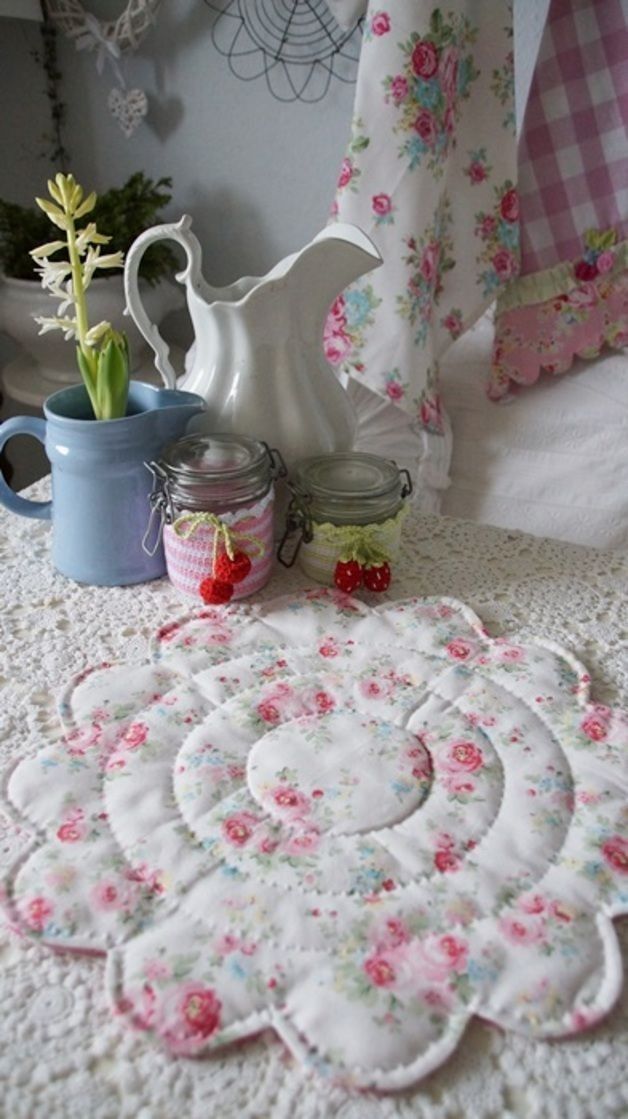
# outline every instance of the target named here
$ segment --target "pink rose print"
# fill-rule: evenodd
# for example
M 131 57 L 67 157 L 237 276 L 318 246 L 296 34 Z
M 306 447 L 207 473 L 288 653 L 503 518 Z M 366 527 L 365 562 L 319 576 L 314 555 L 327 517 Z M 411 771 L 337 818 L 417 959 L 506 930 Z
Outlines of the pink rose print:
M 287 855 L 298 856 L 310 854 L 318 849 L 320 842 L 320 834 L 316 828 L 304 825 L 294 831 L 292 835 L 286 840 L 282 847 Z
M 272 790 L 271 795 L 274 804 L 281 809 L 298 812 L 299 815 L 308 811 L 310 807 L 310 803 L 307 797 L 294 788 L 289 786 L 282 785 Z
M 444 54 L 441 60 L 440 71 L 440 77 L 441 85 L 450 106 L 455 99 L 457 87 L 458 67 L 458 52 L 454 49 L 450 47 Z
M 373 211 L 376 215 L 383 216 L 390 214 L 392 207 L 391 197 L 383 192 L 372 197 L 372 203 L 371 203 Z
M 462 334 L 463 328 L 462 315 L 461 311 L 456 309 L 451 311 L 448 315 L 441 319 L 441 324 L 449 333 L 454 340 Z
M 426 1003 L 436 1012 L 445 1012 L 451 1009 L 453 1002 L 451 995 L 443 988 L 424 991 L 423 997 Z
M 479 162 L 474 162 L 467 168 L 465 172 L 468 176 L 472 184 L 477 184 L 485 181 L 487 177 L 487 173 L 485 165 Z
M 386 384 L 386 393 L 391 400 L 396 401 L 402 399 L 404 395 L 404 390 L 402 386 L 399 382 L 392 379 L 387 379 Z
M 396 948 L 410 941 L 410 933 L 405 923 L 400 918 L 390 917 L 384 921 L 380 927 L 376 930 L 375 940 L 378 953 L 382 953 L 389 949 Z
M 618 835 L 612 837 L 602 845 L 602 854 L 607 863 L 616 871 L 622 874 L 628 874 L 628 839 Z
M 432 282 L 437 273 L 440 254 L 440 245 L 436 242 L 432 242 L 425 247 L 420 266 L 420 270 L 423 277 L 428 283 Z
M 598 301 L 598 294 L 595 285 L 589 282 L 585 283 L 583 282 L 581 286 L 571 291 L 567 295 L 567 302 L 578 309 L 584 310 L 595 306 Z M 591 266 L 587 265 L 584 267 L 588 268 Z
M 228 842 L 236 847 L 241 847 L 245 845 L 251 837 L 254 826 L 258 823 L 257 818 L 250 813 L 245 812 L 241 812 L 226 818 L 222 823 L 222 832 Z
M 502 196 L 500 207 L 501 216 L 508 222 L 514 222 L 518 220 L 519 216 L 519 202 L 517 192 L 515 188 L 511 188 Z
M 441 763 L 446 770 L 453 771 L 473 772 L 482 767 L 484 761 L 482 751 L 470 741 L 460 741 L 449 744 L 445 757 Z
M 354 173 L 354 168 L 350 159 L 346 157 L 342 161 L 340 174 L 337 183 L 338 190 L 347 186 L 350 182 Z
M 427 146 L 433 146 L 436 140 L 436 123 L 433 114 L 427 110 L 422 110 L 416 117 L 413 125 L 414 129 Z
M 320 713 L 326 713 L 334 709 L 335 705 L 335 701 L 333 697 L 324 691 L 318 691 L 314 697 L 316 709 Z
M 391 27 L 390 18 L 387 12 L 382 11 L 374 14 L 371 20 L 370 26 L 373 34 L 377 36 L 382 36 L 389 32 Z
M 581 729 L 587 737 L 594 741 L 603 741 L 607 736 L 610 713 L 609 709 L 601 705 L 597 705 L 585 716 L 580 725 Z
M 446 109 L 443 120 L 445 133 L 449 135 L 452 135 L 455 129 L 455 113 L 453 107 L 451 106 Z
M 22 900 L 19 904 L 20 915 L 27 927 L 36 932 L 42 932 L 48 922 L 54 911 L 54 907 L 51 901 L 42 896 L 37 896 L 28 901 Z
M 434 864 L 437 870 L 443 873 L 452 872 L 458 870 L 461 865 L 461 861 L 451 848 L 442 848 L 436 851 L 434 858 Z
M 365 698 L 374 699 L 379 699 L 384 698 L 390 694 L 392 689 L 392 684 L 385 682 L 383 683 L 374 677 L 371 677 L 364 680 L 360 681 L 359 688 L 360 692 Z
M 192 985 L 182 994 L 180 1006 L 182 1016 L 187 1026 L 193 1033 L 205 1038 L 211 1035 L 218 1027 L 220 1020 L 221 1005 L 212 989 Z
M 561 903 L 556 901 L 551 902 L 550 910 L 551 916 L 556 920 L 564 924 L 570 924 L 573 920 L 573 912 Z
M 468 960 L 468 943 L 457 936 L 447 935 L 431 935 L 418 942 L 417 949 L 421 967 L 421 976 L 429 981 L 439 983 L 448 980 L 452 973 L 465 972 Z
M 172 974 L 170 966 L 161 960 L 157 959 L 148 961 L 144 968 L 144 973 L 147 979 L 152 981 L 167 980 Z
M 503 280 L 512 278 L 517 275 L 519 266 L 518 261 L 514 254 L 509 249 L 500 249 L 494 255 L 492 259 L 493 266 L 499 278 Z
M 596 263 L 598 274 L 605 274 L 611 271 L 614 265 L 615 259 L 614 253 L 610 250 L 604 250 L 597 258 Z
M 365 960 L 363 967 L 366 974 L 374 985 L 380 987 L 389 987 L 393 985 L 396 979 L 396 974 L 394 968 L 383 955 L 375 955 Z
M 510 917 L 502 917 L 499 922 L 500 929 L 507 940 L 514 944 L 534 944 L 538 943 L 544 939 L 544 927 L 542 922 L 531 920 L 525 921 L 521 919 Z
M 477 228 L 477 231 L 483 240 L 488 240 L 492 237 L 496 230 L 497 223 L 495 218 L 491 215 L 485 215 L 482 219 Z
M 524 912 L 530 914 L 537 915 L 544 912 L 546 908 L 546 903 L 544 898 L 540 895 L 522 895 L 518 902 L 518 908 Z
M 257 707 L 257 712 L 264 721 L 273 724 L 279 723 L 280 715 L 278 708 L 269 701 L 262 701 Z
M 156 1017 L 157 1030 L 172 1052 L 185 1056 L 193 1054 L 202 1046 L 206 1039 L 213 1035 L 220 1026 L 222 1006 L 213 989 L 194 982 L 188 982 L 167 993 L 162 1005 L 157 1008 Z
M 394 104 L 398 105 L 408 96 L 409 88 L 406 78 L 401 75 L 393 77 L 390 84 L 390 91 Z
M 474 783 L 467 778 L 453 775 L 449 775 L 444 780 L 444 785 L 448 792 L 454 796 L 469 795 L 474 792 L 476 787 Z
M 413 72 L 419 77 L 426 79 L 431 78 L 436 72 L 438 68 L 438 55 L 434 45 L 431 41 L 422 40 L 417 43 L 412 53 L 411 62 Z
M 474 645 L 466 639 L 458 637 L 453 639 L 445 646 L 445 650 L 449 657 L 456 660 L 466 660 L 474 654 L 476 650 Z
M 429 430 L 438 432 L 442 432 L 443 426 L 440 397 L 426 397 L 421 401 L 420 412 L 421 423 Z
M 124 908 L 128 904 L 129 898 L 127 890 L 121 890 L 120 886 L 112 879 L 105 879 L 98 883 L 91 891 L 91 897 L 92 903 L 97 910 L 107 911 L 118 910 Z
M 102 728 L 97 722 L 93 722 L 90 727 L 83 727 L 77 728 L 71 732 L 66 736 L 65 741 L 68 745 L 68 753 L 74 756 L 82 756 L 87 749 L 97 744 L 101 738 L 102 732 Z
M 334 639 L 329 637 L 319 648 L 319 654 L 327 658 L 331 658 L 337 656 L 339 651 Z
M 340 365 L 350 352 L 352 347 L 351 339 L 346 335 L 340 334 L 324 335 L 324 348 L 326 359 L 334 366 Z
M 346 304 L 343 296 L 339 295 L 334 301 L 328 313 L 326 322 L 327 328 L 330 332 L 335 330 L 340 331 L 346 327 Z
M 270 836 L 266 835 L 261 840 L 258 845 L 258 850 L 263 854 L 271 854 L 276 850 L 279 845 L 278 840 L 274 839 Z
M 148 735 L 148 728 L 146 724 L 142 722 L 138 722 L 130 725 L 122 739 L 122 743 L 130 749 L 135 749 L 144 744 Z
M 71 843 L 80 841 L 85 838 L 86 830 L 85 826 L 78 818 L 64 823 L 57 829 L 57 838 L 62 842 Z

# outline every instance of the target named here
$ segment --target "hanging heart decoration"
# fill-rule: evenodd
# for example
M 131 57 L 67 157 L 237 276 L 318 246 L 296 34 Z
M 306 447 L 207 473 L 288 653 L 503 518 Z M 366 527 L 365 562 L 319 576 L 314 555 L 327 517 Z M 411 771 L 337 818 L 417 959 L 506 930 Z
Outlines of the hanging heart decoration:
M 146 115 L 148 106 L 146 94 L 140 89 L 127 90 L 120 62 L 121 56 L 125 53 L 136 50 L 154 22 L 161 0 L 129 0 L 124 9 L 115 20 L 101 20 L 85 10 L 85 6 L 78 0 L 44 0 L 46 15 L 74 42 L 77 49 L 95 53 L 97 72 L 102 75 L 105 65 L 109 65 L 120 88 L 112 88 L 108 100 L 109 109 L 119 124 L 125 136 L 129 138 Z
M 112 114 L 119 124 L 125 136 L 129 138 L 139 125 L 146 115 L 148 108 L 148 103 L 146 95 L 141 89 L 126 90 L 114 87 L 110 92 L 108 99 L 108 106 Z

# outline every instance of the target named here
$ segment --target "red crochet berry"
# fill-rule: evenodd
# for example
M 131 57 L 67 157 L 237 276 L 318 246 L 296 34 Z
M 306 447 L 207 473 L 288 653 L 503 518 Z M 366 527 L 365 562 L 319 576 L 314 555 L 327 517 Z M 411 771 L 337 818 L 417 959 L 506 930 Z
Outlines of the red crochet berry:
M 358 588 L 362 582 L 363 570 L 362 565 L 356 560 L 342 561 L 338 560 L 334 572 L 334 582 L 336 587 L 343 592 L 350 594 Z
M 220 555 L 216 560 L 214 567 L 214 577 L 219 580 L 234 584 L 242 582 L 249 574 L 252 566 L 250 557 L 244 551 L 236 551 L 231 559 L 226 552 Z
M 385 562 L 381 564 L 368 566 L 364 568 L 363 579 L 365 588 L 374 592 L 382 592 L 388 589 L 391 579 L 391 572 L 389 563 Z
M 211 577 L 207 577 L 199 584 L 199 593 L 205 604 L 223 604 L 228 602 L 232 597 L 234 592 L 234 588 L 232 583 Z

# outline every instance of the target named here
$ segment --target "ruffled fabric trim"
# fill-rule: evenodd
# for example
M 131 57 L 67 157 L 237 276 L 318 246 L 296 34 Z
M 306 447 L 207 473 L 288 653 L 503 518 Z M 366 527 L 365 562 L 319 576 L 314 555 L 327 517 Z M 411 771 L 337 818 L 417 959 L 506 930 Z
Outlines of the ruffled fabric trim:
M 614 253 L 613 268 L 590 279 L 578 279 L 578 264 L 563 265 L 519 280 L 511 293 L 498 301 L 492 365 L 487 391 L 489 398 L 496 401 L 508 398 L 514 386 L 535 384 L 543 370 L 555 375 L 569 371 L 575 357 L 588 359 L 596 357 L 606 345 L 619 351 L 628 345 L 628 273 L 625 241 Z

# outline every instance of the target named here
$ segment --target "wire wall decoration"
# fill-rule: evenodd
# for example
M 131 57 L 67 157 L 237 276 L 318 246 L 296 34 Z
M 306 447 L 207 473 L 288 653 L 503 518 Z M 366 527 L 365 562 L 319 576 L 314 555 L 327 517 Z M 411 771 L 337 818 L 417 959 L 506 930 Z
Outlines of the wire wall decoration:
M 347 30 L 340 28 L 324 0 L 205 0 L 206 5 L 218 14 L 212 28 L 212 40 L 217 50 L 227 58 L 231 72 L 241 80 L 252 81 L 264 76 L 269 91 L 278 101 L 314 103 L 324 99 L 333 77 L 345 83 L 354 83 L 361 44 L 360 27 Z

